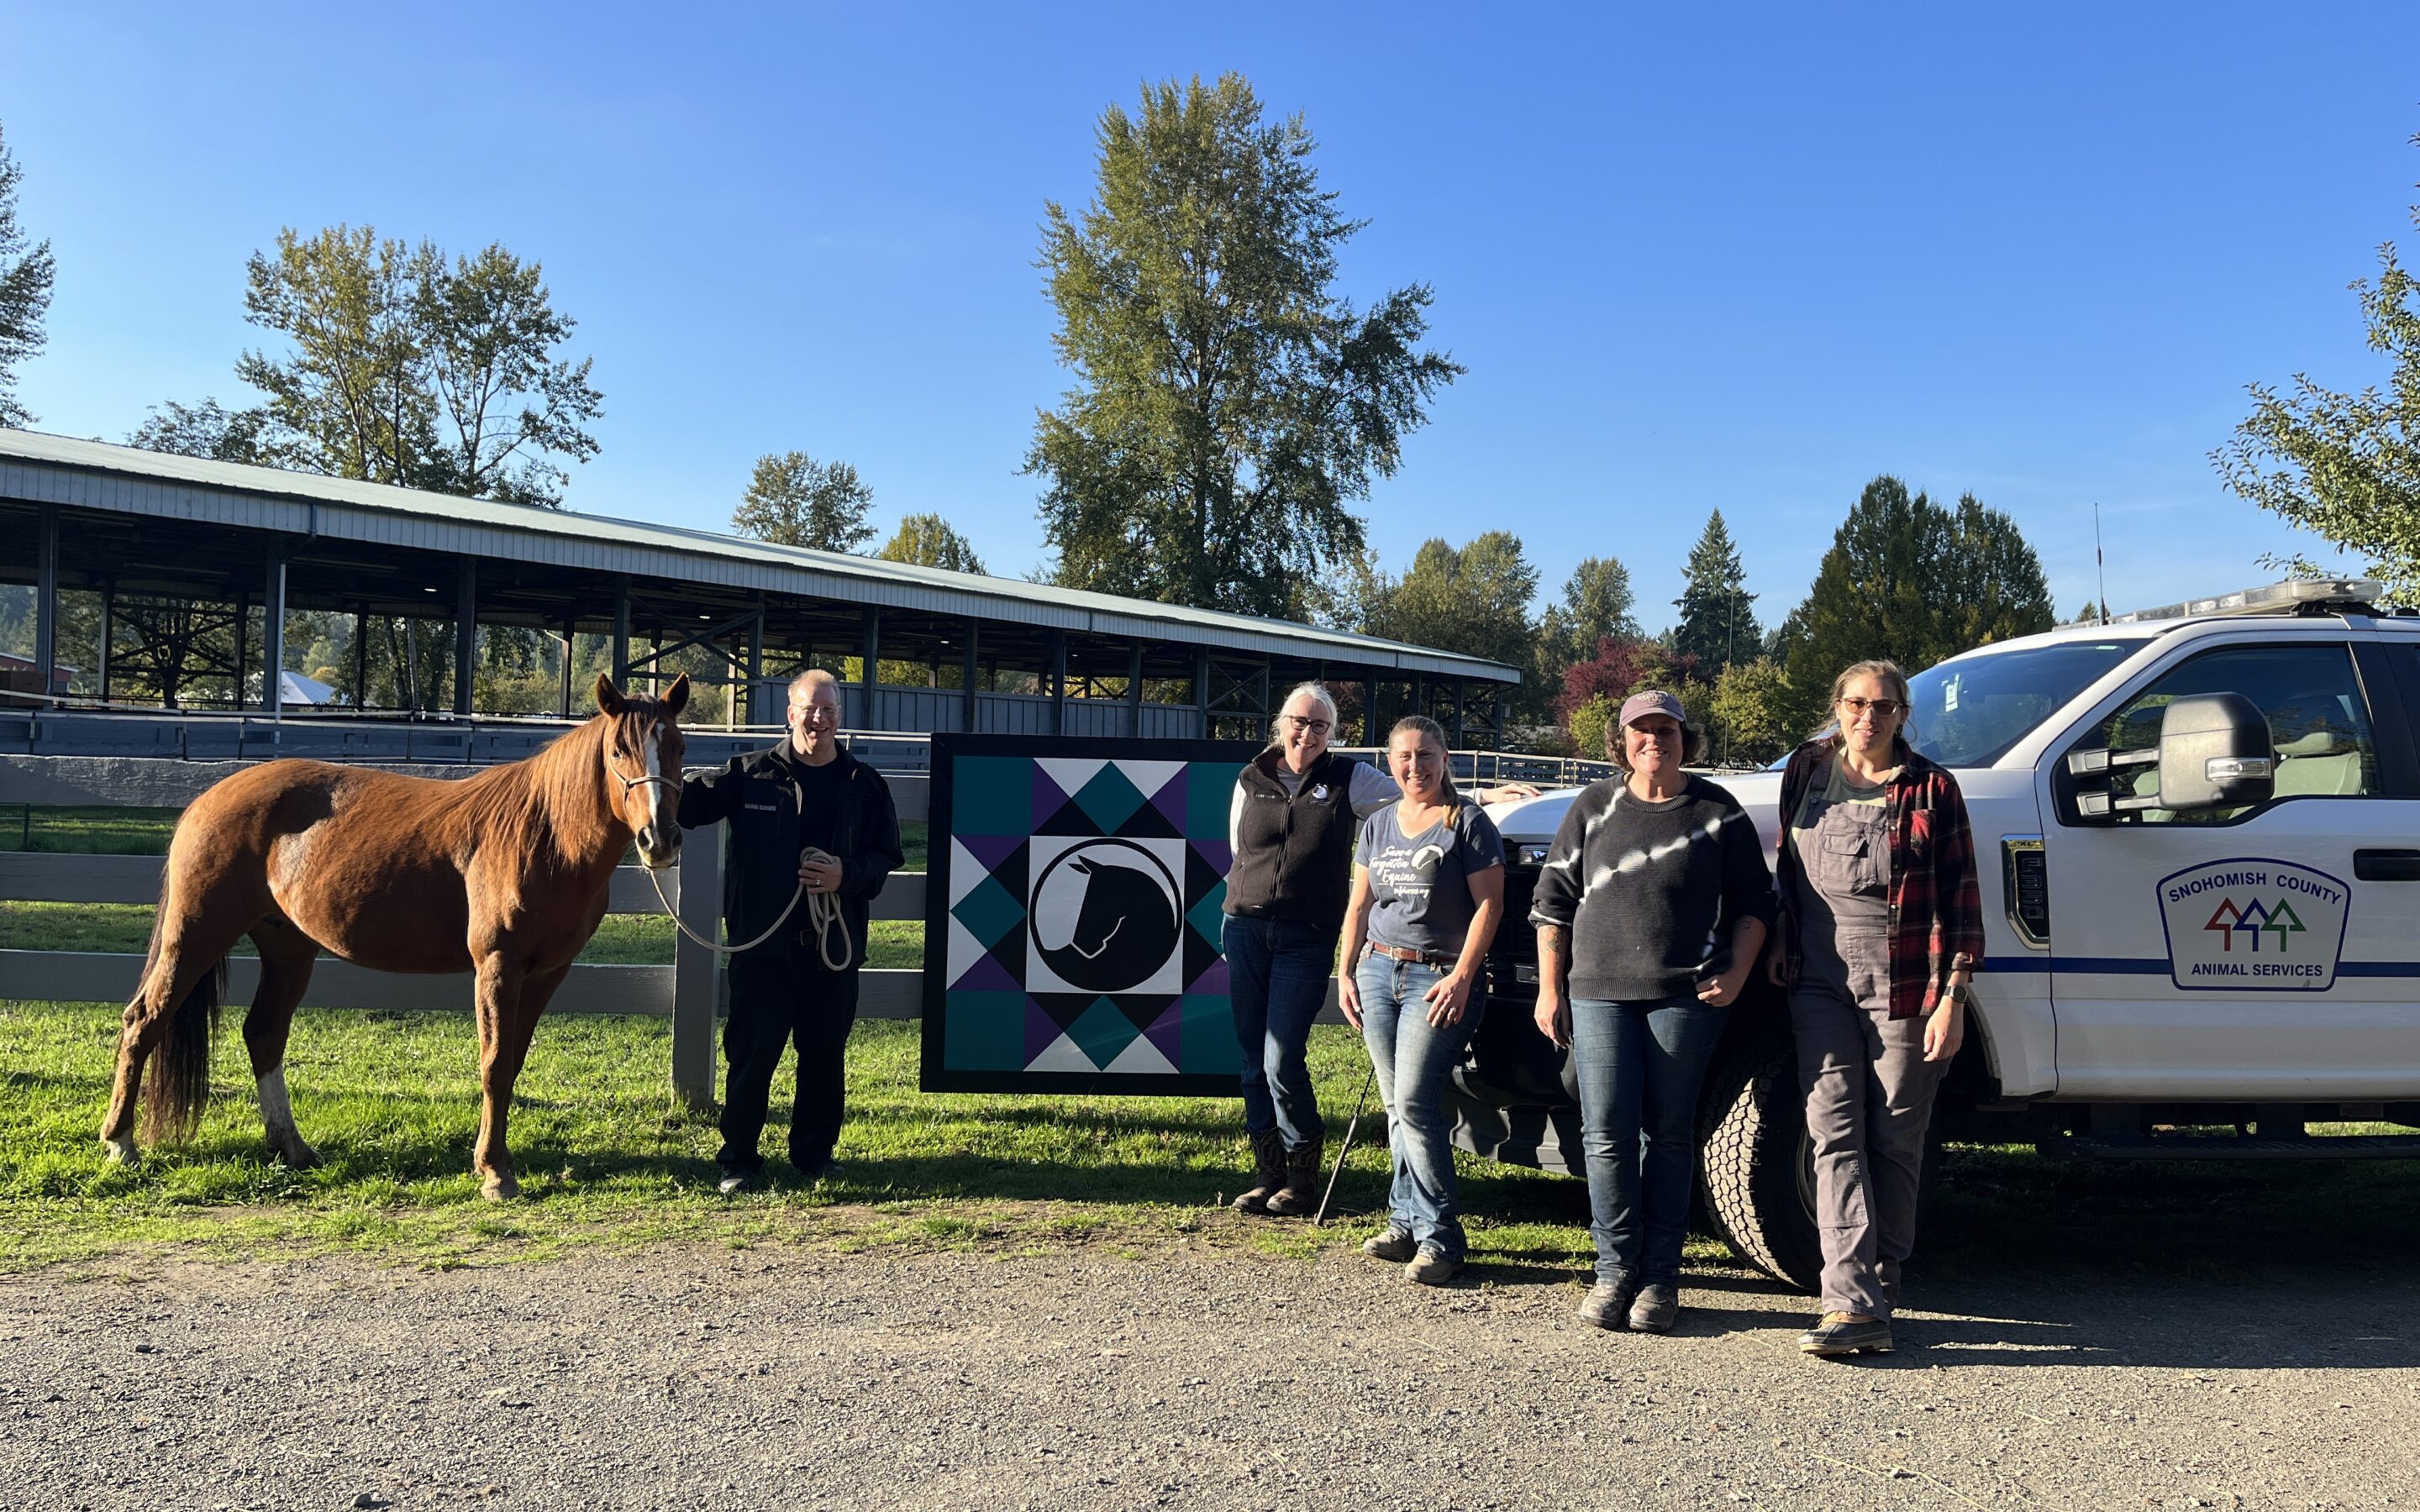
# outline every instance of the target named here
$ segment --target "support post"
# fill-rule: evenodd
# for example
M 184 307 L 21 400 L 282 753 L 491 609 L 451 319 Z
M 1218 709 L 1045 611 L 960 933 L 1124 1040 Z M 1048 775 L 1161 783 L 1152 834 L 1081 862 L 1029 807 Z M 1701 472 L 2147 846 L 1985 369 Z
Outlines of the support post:
M 1464 680 L 1457 676 L 1451 680 L 1452 717 L 1451 744 L 1454 748 L 1461 748 L 1465 743 L 1465 704 L 1466 690 Z
M 366 606 L 359 606 L 356 610 L 353 639 L 353 707 L 357 713 L 366 706 L 367 615 Z
M 113 580 L 104 583 L 99 655 L 98 683 L 100 699 L 105 703 L 111 701 L 115 609 L 115 585 Z
M 978 710 L 977 684 L 979 671 L 981 620 L 969 620 L 966 645 L 963 660 L 962 729 L 970 733 L 977 729 Z
M 562 717 L 567 719 L 571 717 L 574 692 L 574 656 L 576 646 L 576 621 L 566 618 L 563 626 L 559 678 L 559 713 Z
M 1053 631 L 1050 645 L 1050 694 L 1052 702 L 1051 730 L 1054 735 L 1063 735 L 1065 732 L 1065 694 L 1067 656 L 1065 631 Z
M 39 674 L 39 696 L 50 698 L 56 681 L 55 666 L 59 625 L 59 574 L 58 511 L 55 505 L 42 504 L 38 511 L 38 569 L 34 663 Z
M 612 677 L 616 686 L 626 690 L 629 688 L 630 673 L 629 656 L 631 634 L 631 609 L 628 579 L 625 577 L 617 581 L 615 589 L 612 656 Z
M 469 716 L 473 710 L 473 687 L 476 645 L 476 560 L 466 554 L 459 560 L 456 599 L 453 709 L 456 716 Z
M 878 661 L 880 646 L 880 609 L 870 604 L 862 609 L 861 634 L 861 662 L 860 727 L 865 729 L 878 728 L 876 711 L 876 690 L 878 685 Z
M 1144 649 L 1142 641 L 1139 638 L 1130 643 L 1127 685 L 1128 735 L 1132 738 L 1141 738 L 1142 671 Z
M 235 677 L 230 706 L 240 712 L 247 706 L 244 685 L 248 675 L 249 618 L 250 603 L 248 593 L 239 590 L 235 602 L 234 626 Z
M 682 935 L 676 935 L 673 1011 L 671 1072 L 673 1100 L 680 1105 L 692 1109 L 712 1106 L 716 1048 L 716 1023 L 721 987 L 720 958 Z M 693 832 L 683 844 L 677 870 L 677 910 L 680 920 L 702 937 L 719 938 L 725 825 Z
M 287 548 L 283 539 L 273 540 L 268 549 L 263 605 L 264 619 L 262 650 L 263 687 L 259 708 L 275 716 L 282 708 L 281 674 L 285 661 L 284 625 L 287 599 Z
M 763 681 L 763 649 L 766 615 L 760 606 L 751 620 L 747 631 L 746 661 L 747 695 L 744 705 L 735 699 L 733 712 L 737 716 L 744 710 L 744 722 L 751 724 L 766 724 L 774 722 L 769 693 Z
M 1194 674 L 1195 703 L 1201 714 L 1202 725 L 1200 733 L 1202 738 L 1213 738 L 1214 734 L 1210 710 L 1210 656 L 1206 647 L 1198 647 L 1195 655 Z

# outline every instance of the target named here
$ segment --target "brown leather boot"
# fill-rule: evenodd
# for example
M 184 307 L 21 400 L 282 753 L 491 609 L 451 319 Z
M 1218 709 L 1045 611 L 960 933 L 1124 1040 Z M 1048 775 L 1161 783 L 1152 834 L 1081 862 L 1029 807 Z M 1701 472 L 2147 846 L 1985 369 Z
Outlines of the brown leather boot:
M 1254 1184 L 1233 1199 L 1231 1206 L 1237 1211 L 1259 1214 L 1267 1214 L 1269 1198 L 1284 1184 L 1286 1175 L 1285 1155 L 1281 1134 L 1273 1129 L 1263 1134 L 1249 1136 L 1255 1165 Z
M 1293 1217 L 1313 1215 L 1317 1209 L 1324 1141 L 1315 1141 L 1308 1146 L 1284 1149 L 1283 1185 L 1267 1198 L 1266 1211 L 1271 1214 Z

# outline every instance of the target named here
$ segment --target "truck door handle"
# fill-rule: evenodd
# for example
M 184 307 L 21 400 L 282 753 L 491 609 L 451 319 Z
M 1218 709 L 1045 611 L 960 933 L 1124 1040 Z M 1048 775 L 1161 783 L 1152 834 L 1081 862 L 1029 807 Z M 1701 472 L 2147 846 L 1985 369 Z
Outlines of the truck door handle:
M 2354 868 L 2356 878 L 2363 881 L 2420 881 L 2420 850 L 2403 849 L 2359 849 L 2354 852 Z

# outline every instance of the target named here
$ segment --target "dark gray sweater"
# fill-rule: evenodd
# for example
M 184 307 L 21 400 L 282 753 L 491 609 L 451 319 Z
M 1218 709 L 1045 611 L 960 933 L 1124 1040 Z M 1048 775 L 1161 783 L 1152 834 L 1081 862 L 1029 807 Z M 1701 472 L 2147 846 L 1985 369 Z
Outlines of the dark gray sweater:
M 1775 915 L 1774 883 L 1752 822 L 1725 788 L 1693 776 L 1677 797 L 1653 804 L 1639 800 L 1618 776 L 1596 782 L 1575 799 L 1559 830 L 1532 896 L 1531 923 L 1566 927 L 1571 939 L 1570 995 L 1575 999 L 1650 1000 L 1692 995 L 1697 979 L 1728 966 L 1731 928 L 1743 917 L 1771 922 Z

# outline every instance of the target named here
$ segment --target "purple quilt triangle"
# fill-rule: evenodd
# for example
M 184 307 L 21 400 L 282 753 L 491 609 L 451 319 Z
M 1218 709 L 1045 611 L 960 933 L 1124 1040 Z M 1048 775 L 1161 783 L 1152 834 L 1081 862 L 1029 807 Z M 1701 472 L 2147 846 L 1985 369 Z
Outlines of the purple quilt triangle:
M 1032 825 L 1037 828 L 1069 802 L 1069 797 L 1053 780 L 1040 764 L 1032 765 Z
M 1218 840 L 1193 840 L 1188 842 L 1193 851 L 1223 876 L 1232 869 L 1232 852 L 1228 841 Z
M 1228 966 L 1223 957 L 1213 962 L 1187 989 L 1187 995 L 1205 996 L 1226 996 L 1231 995 Z
M 1025 843 L 1027 837 L 1019 835 L 1004 836 L 970 836 L 960 835 L 955 837 L 960 844 L 983 865 L 986 872 L 994 871 L 1018 846 Z
M 1051 1045 L 1063 1032 L 1060 1026 L 1030 995 L 1025 1001 L 1025 1059 L 1029 1064 Z
M 1187 820 L 1187 769 L 1181 769 L 1151 797 L 1152 806 L 1168 821 L 1177 833 L 1183 834 Z
M 1145 1037 L 1165 1057 L 1171 1066 L 1182 1069 L 1180 1056 L 1182 1014 L 1183 1004 L 1180 1000 L 1172 1002 L 1143 1032 Z
M 1022 990 L 1022 986 L 996 958 L 986 952 L 955 981 L 951 984 L 951 990 L 995 992 L 1015 992 Z

